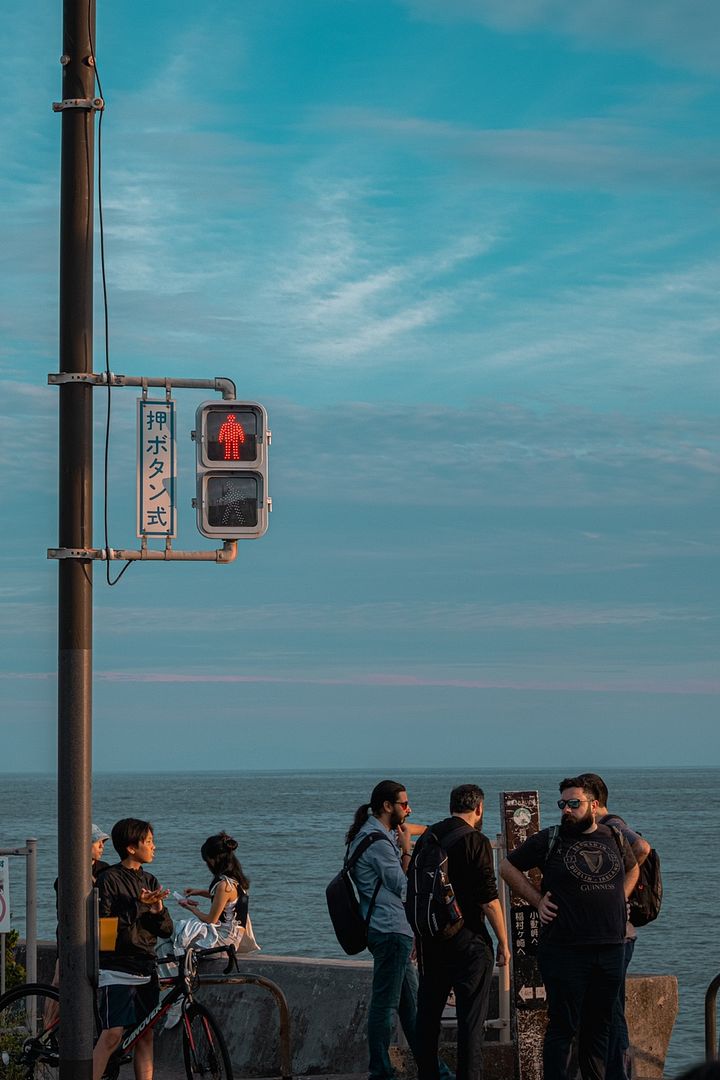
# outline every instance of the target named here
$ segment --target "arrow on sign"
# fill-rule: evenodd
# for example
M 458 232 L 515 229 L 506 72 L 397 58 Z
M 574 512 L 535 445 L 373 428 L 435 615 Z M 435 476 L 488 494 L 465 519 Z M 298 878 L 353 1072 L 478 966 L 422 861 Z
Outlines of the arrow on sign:
M 533 999 L 535 995 L 535 988 L 533 987 L 522 986 L 519 991 L 519 996 L 523 1001 L 527 1001 Z

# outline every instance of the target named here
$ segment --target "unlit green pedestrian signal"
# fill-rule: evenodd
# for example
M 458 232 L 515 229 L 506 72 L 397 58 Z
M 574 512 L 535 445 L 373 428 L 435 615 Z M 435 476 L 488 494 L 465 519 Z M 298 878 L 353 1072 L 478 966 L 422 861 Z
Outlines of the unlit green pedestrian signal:
M 257 528 L 259 515 L 258 510 L 262 494 L 260 477 L 245 474 L 227 473 L 208 476 L 206 487 L 206 502 L 208 525 L 214 529 L 224 529 Z
M 267 530 L 271 502 L 267 492 L 269 432 L 266 409 L 257 403 L 224 400 L 204 403 L 197 409 L 195 437 L 197 451 L 197 486 L 196 501 L 198 529 L 205 536 L 223 539 L 258 538 Z

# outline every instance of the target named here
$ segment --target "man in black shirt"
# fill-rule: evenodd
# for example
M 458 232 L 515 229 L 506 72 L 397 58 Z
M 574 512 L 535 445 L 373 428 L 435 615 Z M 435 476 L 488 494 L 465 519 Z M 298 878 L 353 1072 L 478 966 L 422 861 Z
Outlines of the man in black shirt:
M 513 891 L 539 910 L 541 926 L 538 960 L 547 996 L 548 1022 L 544 1044 L 544 1080 L 570 1080 L 570 1057 L 573 1038 L 578 1031 L 578 1054 L 582 1080 L 606 1080 L 606 1061 L 611 1015 L 622 982 L 627 898 L 637 882 L 638 868 L 632 849 L 620 832 L 595 822 L 599 801 L 582 776 L 561 780 L 558 806 L 562 812 L 560 830 L 553 843 L 549 828 L 533 834 L 501 863 L 500 872 Z M 523 872 L 536 868 L 542 869 L 541 890 L 537 890 Z
M 417 1059 L 419 1080 L 438 1080 L 438 1045 L 441 1017 L 450 989 L 454 987 L 457 1013 L 457 1080 L 481 1080 L 483 1073 L 482 1049 L 490 986 L 494 964 L 492 941 L 485 924 L 486 916 L 497 938 L 497 964 L 508 963 L 509 953 L 504 917 L 498 897 L 490 842 L 481 832 L 485 793 L 475 785 L 467 784 L 454 788 L 450 797 L 450 817 L 430 827 L 447 852 L 449 878 L 464 919 L 461 929 L 451 938 L 421 938 L 417 944 L 420 973 L 417 1020 Z
M 93 1079 L 101 1080 L 109 1057 L 121 1042 L 124 1029 L 136 1025 L 156 1007 L 159 997 L 155 948 L 157 937 L 170 938 L 174 926 L 163 902 L 170 890 L 161 888 L 156 878 L 142 867 L 154 859 L 155 845 L 152 824 L 139 819 L 127 818 L 116 823 L 112 830 L 112 841 L 121 861 L 105 870 L 98 879 L 100 918 L 115 919 L 117 928 L 114 949 L 101 948 L 99 962 L 99 1000 L 98 1009 L 101 1031 L 93 1053 Z M 151 1027 L 145 1030 L 135 1045 L 133 1064 L 136 1080 L 153 1080 L 153 1031 Z

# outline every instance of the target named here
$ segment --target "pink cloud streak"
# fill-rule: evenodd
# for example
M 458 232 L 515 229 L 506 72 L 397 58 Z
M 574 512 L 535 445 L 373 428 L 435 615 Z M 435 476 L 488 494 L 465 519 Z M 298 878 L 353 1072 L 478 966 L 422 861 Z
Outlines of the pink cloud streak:
M 337 677 L 224 674 L 102 671 L 95 674 L 95 680 L 99 682 L 151 684 L 155 683 L 198 684 L 260 684 L 338 686 L 358 686 L 400 688 L 444 687 L 453 689 L 558 692 L 658 693 L 681 695 L 720 695 L 720 679 L 680 679 L 667 681 L 644 678 L 619 678 L 609 681 L 593 678 L 580 678 L 573 680 L 559 680 L 534 678 L 506 679 L 490 677 L 484 679 L 434 678 L 396 673 L 372 673 Z M 49 672 L 32 673 L 1 673 L 0 679 L 35 680 L 55 679 L 55 673 Z

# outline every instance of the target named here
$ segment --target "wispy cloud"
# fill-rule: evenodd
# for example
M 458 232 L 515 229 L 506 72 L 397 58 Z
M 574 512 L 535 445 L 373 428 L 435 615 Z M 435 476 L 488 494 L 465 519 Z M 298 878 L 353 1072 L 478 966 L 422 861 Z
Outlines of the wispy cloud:
M 468 633 L 497 630 L 555 632 L 578 631 L 618 627 L 627 631 L 713 622 L 716 616 L 702 604 L 684 606 L 630 603 L 624 604 L 586 604 L 490 603 L 424 599 L 392 602 L 349 603 L 336 600 L 312 603 L 264 603 L 252 614 L 255 631 L 272 630 L 289 634 L 294 631 L 351 634 L 358 632 L 382 633 Z M 226 606 L 214 601 L 211 610 L 205 605 L 188 608 L 178 605 L 171 607 L 175 636 L 216 630 L 221 612 L 224 634 L 242 632 L 247 623 L 247 613 L 233 595 Z M 3 624 L 7 633 L 49 623 L 55 610 L 53 605 L 34 602 L 23 604 L 11 599 L 4 606 Z M 105 634 L 136 634 L 147 621 L 147 608 L 130 605 L 122 607 L 100 606 L 98 612 Z
M 647 114 L 642 121 L 614 112 L 610 115 L 568 119 L 561 123 L 531 128 L 516 127 L 503 130 L 496 127 L 480 128 L 454 122 L 355 107 L 336 107 L 317 114 L 317 124 L 416 146 L 420 154 L 450 155 L 485 182 L 510 181 L 515 187 L 536 189 L 545 185 L 557 190 L 581 187 L 586 190 L 616 190 L 623 187 L 649 187 L 655 190 L 678 186 L 697 186 L 712 192 L 720 172 L 720 156 L 713 142 L 668 134 L 659 146 L 657 131 Z
M 691 3 L 679 3 L 675 0 L 634 0 L 633 4 L 622 0 L 585 0 L 581 4 L 570 0 L 399 0 L 405 7 L 420 17 L 443 20 L 452 19 L 475 20 L 505 31 L 538 30 L 567 37 L 582 45 L 602 45 L 615 50 L 638 49 L 673 65 L 717 72 L 720 63 L 720 11 L 714 0 L 695 0 Z

